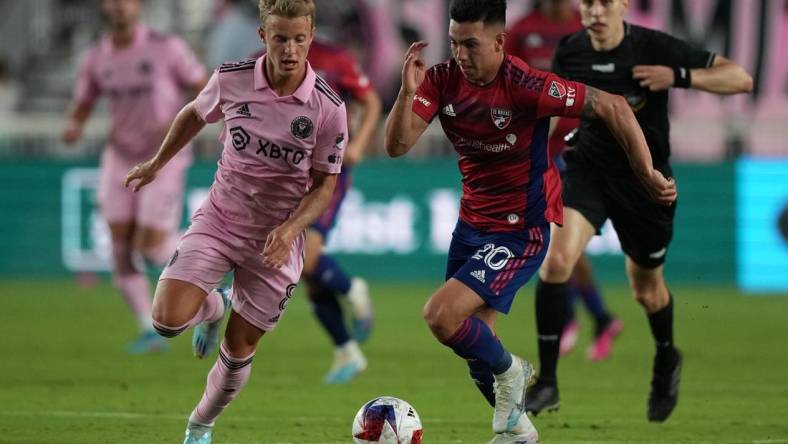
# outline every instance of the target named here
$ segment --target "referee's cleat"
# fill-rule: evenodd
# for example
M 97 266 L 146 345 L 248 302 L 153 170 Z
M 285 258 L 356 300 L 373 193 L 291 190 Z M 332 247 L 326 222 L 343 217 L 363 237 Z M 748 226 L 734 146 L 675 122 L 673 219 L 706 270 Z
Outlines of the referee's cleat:
M 197 358 L 202 359 L 210 355 L 217 347 L 219 343 L 220 330 L 224 317 L 223 316 L 214 322 L 202 322 L 194 327 L 192 342 L 193 350 L 194 354 Z M 215 291 L 219 293 L 222 299 L 224 306 L 225 317 L 230 310 L 231 306 L 231 289 L 217 288 Z
M 546 383 L 539 379 L 537 379 L 536 383 L 529 387 L 526 397 L 526 411 L 536 417 L 542 411 L 554 412 L 558 410 L 560 405 L 559 394 L 556 383 Z
M 647 416 L 649 421 L 656 422 L 663 422 L 669 417 L 677 404 L 682 363 L 682 356 L 679 350 L 676 349 L 672 364 L 663 366 L 659 365 L 656 357 L 654 362 L 653 377 L 651 383 L 651 389 L 648 400 Z

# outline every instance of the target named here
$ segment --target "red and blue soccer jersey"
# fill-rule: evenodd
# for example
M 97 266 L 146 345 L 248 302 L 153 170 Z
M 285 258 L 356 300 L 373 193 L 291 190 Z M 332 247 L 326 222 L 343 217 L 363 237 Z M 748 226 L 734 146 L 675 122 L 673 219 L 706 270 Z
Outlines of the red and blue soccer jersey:
M 533 69 L 517 57 L 506 56 L 495 80 L 483 87 L 472 84 L 466 80 L 454 59 L 429 68 L 416 94 L 412 110 L 429 123 L 438 114 L 445 133 L 459 155 L 458 165 L 462 175 L 463 191 L 460 208 L 460 219 L 478 230 L 493 232 L 519 231 L 551 222 L 563 224 L 563 211 L 559 174 L 546 148 L 550 116 L 576 117 L 580 115 L 585 98 L 585 88 L 583 84 L 565 80 L 554 74 Z

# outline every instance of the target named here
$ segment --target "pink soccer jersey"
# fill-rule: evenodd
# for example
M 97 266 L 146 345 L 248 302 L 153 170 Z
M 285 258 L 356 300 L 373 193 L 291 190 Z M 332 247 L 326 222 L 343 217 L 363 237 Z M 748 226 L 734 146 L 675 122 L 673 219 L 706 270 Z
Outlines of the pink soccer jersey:
M 332 174 L 339 174 L 347 140 L 347 121 L 345 105 L 336 93 L 307 65 L 307 74 L 300 87 L 290 96 L 280 97 L 270 88 L 264 73 L 265 56 L 247 61 L 223 65 L 213 74 L 205 88 L 195 100 L 195 109 L 208 124 L 224 119 L 225 125 L 220 137 L 224 148 L 208 199 L 198 212 L 219 221 L 233 234 L 250 239 L 264 239 L 272 228 L 281 224 L 295 209 L 310 186 L 310 169 Z
M 110 36 L 106 36 L 97 44 L 88 50 L 82 59 L 74 92 L 74 98 L 77 103 L 92 103 L 101 95 L 109 97 L 111 124 L 108 146 L 115 156 L 131 164 L 151 158 L 157 151 L 169 125 L 184 103 L 183 88 L 196 84 L 205 77 L 205 69 L 184 41 L 174 36 L 155 32 L 143 25 L 137 25 L 132 45 L 121 49 L 114 48 Z M 184 150 L 183 156 L 188 157 L 188 151 Z

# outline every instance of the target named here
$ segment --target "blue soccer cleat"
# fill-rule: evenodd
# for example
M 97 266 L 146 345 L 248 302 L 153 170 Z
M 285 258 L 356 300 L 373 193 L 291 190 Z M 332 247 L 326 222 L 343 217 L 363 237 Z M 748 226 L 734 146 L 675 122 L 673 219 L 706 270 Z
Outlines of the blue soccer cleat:
M 133 341 L 127 346 L 126 350 L 129 354 L 136 355 L 159 352 L 165 352 L 169 350 L 169 346 L 164 338 L 154 331 L 150 330 L 142 333 Z
M 194 355 L 198 358 L 202 359 L 210 355 L 217 347 L 219 343 L 220 330 L 224 317 L 212 322 L 202 322 L 194 328 L 192 343 Z M 226 316 L 231 307 L 231 298 L 230 300 L 231 289 L 217 288 L 216 291 L 221 295 L 224 305 L 224 310 Z
M 212 440 L 212 432 L 213 426 L 208 426 L 195 423 L 189 422 L 185 434 L 185 438 L 183 444 L 211 444 Z
M 351 286 L 347 296 L 350 304 L 352 318 L 351 323 L 351 336 L 359 343 L 365 343 L 369 338 L 373 325 L 373 311 L 368 285 L 364 279 L 358 278 L 353 278 L 351 282 Z
M 327 384 L 345 384 L 349 382 L 366 369 L 367 365 L 366 359 L 360 350 L 357 343 L 351 340 L 345 345 L 336 349 L 335 354 L 334 361 L 330 370 L 323 380 Z

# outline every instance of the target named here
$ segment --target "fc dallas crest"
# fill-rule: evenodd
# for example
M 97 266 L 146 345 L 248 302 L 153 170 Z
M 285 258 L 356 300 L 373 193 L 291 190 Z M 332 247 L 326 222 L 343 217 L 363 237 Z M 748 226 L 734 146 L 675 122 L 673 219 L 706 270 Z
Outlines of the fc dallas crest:
M 494 124 L 498 129 L 503 129 L 507 127 L 511 121 L 512 115 L 512 111 L 507 109 L 497 108 L 491 108 L 491 117 Z

